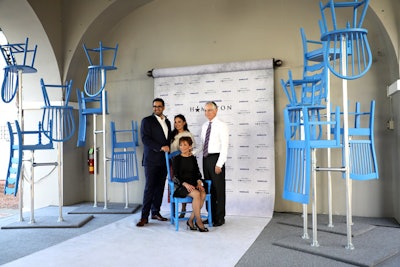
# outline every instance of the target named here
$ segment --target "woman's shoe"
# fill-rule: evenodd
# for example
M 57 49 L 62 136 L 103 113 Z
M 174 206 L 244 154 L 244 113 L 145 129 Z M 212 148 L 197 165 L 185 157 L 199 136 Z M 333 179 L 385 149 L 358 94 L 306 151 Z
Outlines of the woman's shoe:
M 185 223 L 187 224 L 187 228 L 193 231 L 196 231 L 197 229 L 197 227 L 196 226 L 192 226 L 188 223 L 190 222 L 188 221 Z
M 201 228 L 197 225 L 197 221 L 195 224 L 199 231 L 202 232 L 208 232 L 209 231 L 208 228 L 207 229 L 204 225 L 203 228 Z

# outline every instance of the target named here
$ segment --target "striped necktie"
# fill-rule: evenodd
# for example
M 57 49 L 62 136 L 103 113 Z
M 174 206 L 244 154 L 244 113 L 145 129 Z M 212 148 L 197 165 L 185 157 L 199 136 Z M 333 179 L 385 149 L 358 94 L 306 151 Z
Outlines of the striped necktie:
M 203 150 L 203 157 L 207 157 L 208 155 L 208 146 L 210 135 L 211 130 L 211 126 L 212 122 L 209 122 L 205 137 L 204 145 Z

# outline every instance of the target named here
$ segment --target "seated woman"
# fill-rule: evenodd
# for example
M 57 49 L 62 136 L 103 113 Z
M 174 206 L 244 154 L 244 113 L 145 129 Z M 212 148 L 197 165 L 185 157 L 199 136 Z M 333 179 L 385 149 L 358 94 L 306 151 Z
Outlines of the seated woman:
M 193 142 L 191 137 L 186 136 L 179 138 L 179 147 L 181 154 L 173 158 L 173 167 L 174 179 L 178 186 L 174 193 L 174 197 L 184 197 L 189 196 L 193 198 L 192 203 L 192 209 L 193 211 L 187 222 L 187 225 L 190 230 L 198 230 L 201 232 L 208 232 L 208 228 L 206 228 L 202 222 L 200 212 L 205 200 L 206 194 L 203 184 L 203 180 L 198 165 L 196 157 L 191 152 Z

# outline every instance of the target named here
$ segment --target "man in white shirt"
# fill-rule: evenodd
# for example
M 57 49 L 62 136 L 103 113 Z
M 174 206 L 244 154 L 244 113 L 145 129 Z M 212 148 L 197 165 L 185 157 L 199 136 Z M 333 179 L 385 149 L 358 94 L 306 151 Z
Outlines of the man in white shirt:
M 225 204 L 226 198 L 225 165 L 227 158 L 229 142 L 229 130 L 226 123 L 223 122 L 217 118 L 218 107 L 215 102 L 207 102 L 204 109 L 206 118 L 209 120 L 202 125 L 201 139 L 203 143 L 203 169 L 204 179 L 208 180 L 212 180 L 211 192 L 211 201 L 213 222 L 204 221 L 204 223 L 213 224 L 213 226 L 222 226 L 225 222 Z

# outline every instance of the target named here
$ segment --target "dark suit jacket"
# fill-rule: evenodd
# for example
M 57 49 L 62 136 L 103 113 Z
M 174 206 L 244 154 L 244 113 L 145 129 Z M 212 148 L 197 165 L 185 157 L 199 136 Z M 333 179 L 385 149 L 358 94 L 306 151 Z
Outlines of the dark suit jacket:
M 141 123 L 141 138 L 144 145 L 144 148 L 142 164 L 144 166 L 162 166 L 166 164 L 165 159 L 165 153 L 159 149 L 163 146 L 170 146 L 171 129 L 171 125 L 170 121 L 166 118 L 166 123 L 168 127 L 168 138 L 165 137 L 163 130 L 160 124 L 154 114 L 144 118 Z

